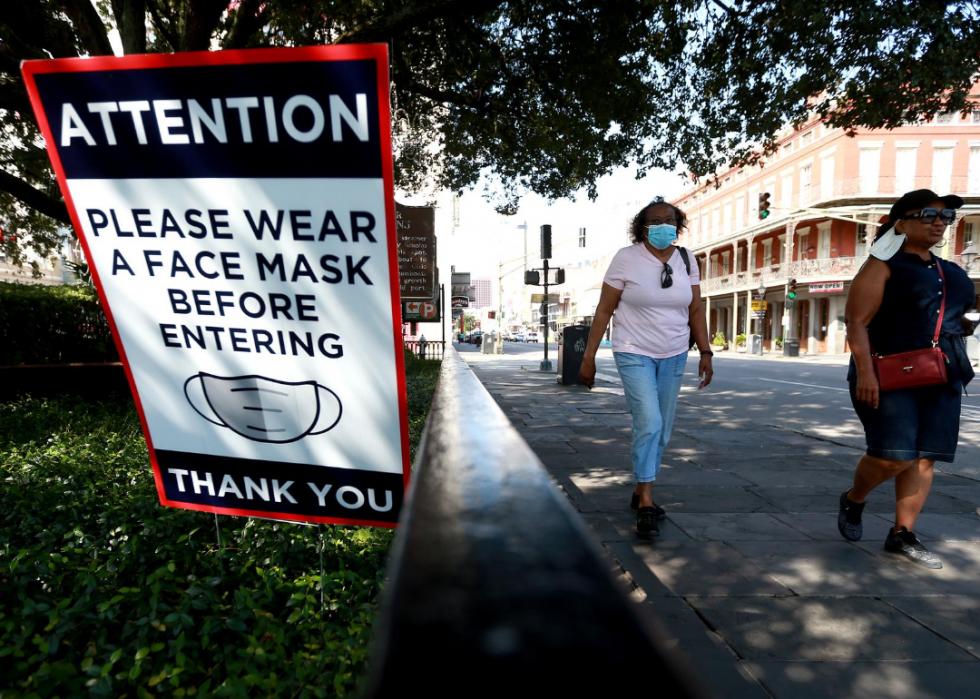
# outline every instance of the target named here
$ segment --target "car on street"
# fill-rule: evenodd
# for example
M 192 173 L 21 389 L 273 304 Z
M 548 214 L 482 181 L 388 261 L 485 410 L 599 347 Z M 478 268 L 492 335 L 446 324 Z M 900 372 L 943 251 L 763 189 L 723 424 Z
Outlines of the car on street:
M 514 341 L 519 342 L 523 342 L 525 341 L 525 337 L 524 333 L 517 333 L 514 337 Z
M 532 342 L 537 343 L 539 342 L 539 336 L 537 332 L 533 331 L 529 331 L 525 336 L 524 341 L 528 343 Z

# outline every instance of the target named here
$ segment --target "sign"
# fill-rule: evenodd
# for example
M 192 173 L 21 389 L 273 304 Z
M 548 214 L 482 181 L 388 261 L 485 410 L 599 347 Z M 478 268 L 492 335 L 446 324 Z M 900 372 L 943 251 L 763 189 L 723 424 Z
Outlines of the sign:
M 545 302 L 545 294 L 541 293 L 536 294 L 531 294 L 531 304 L 541 304 Z M 560 302 L 559 298 L 559 294 L 548 294 L 548 304 L 557 304 Z
M 435 210 L 431 207 L 412 207 L 396 203 L 396 226 L 398 237 L 399 273 L 401 295 L 401 299 L 430 300 L 433 296 L 433 289 L 437 288 L 436 265 Z
M 464 296 L 454 296 L 451 301 L 452 303 L 452 308 L 456 309 L 465 308 L 469 308 L 469 298 Z
M 844 281 L 838 281 L 836 282 L 813 283 L 808 284 L 808 289 L 810 293 L 830 293 L 843 292 L 844 288 Z
M 426 301 L 406 301 L 404 305 L 403 322 L 436 322 L 441 320 L 440 310 L 438 300 L 430 300 Z
M 288 520 L 395 527 L 410 472 L 389 124 L 388 50 L 380 44 L 35 61 L 23 63 L 24 78 L 57 176 L 125 367 L 144 429 L 161 504 L 191 510 Z
M 756 300 L 751 300 L 751 311 L 765 311 L 768 307 L 768 303 L 764 301 Z

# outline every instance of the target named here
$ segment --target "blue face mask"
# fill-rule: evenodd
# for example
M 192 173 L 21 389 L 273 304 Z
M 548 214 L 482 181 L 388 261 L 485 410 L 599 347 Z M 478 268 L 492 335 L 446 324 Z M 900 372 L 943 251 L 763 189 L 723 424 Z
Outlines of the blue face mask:
M 667 224 L 660 224 L 658 225 L 652 225 L 648 226 L 647 238 L 651 245 L 659 250 L 666 250 L 677 238 L 677 231 L 676 226 Z

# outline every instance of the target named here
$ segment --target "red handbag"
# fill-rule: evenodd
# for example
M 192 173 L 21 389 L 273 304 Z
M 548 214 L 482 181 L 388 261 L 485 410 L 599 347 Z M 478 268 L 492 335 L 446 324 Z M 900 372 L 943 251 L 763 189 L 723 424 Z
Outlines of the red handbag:
M 885 355 L 872 354 L 873 366 L 881 391 L 888 391 L 947 383 L 946 365 L 949 360 L 938 346 L 940 331 L 944 315 L 946 294 L 945 279 L 941 265 L 937 259 L 936 264 L 943 282 L 941 306 L 932 342 L 932 347 Z

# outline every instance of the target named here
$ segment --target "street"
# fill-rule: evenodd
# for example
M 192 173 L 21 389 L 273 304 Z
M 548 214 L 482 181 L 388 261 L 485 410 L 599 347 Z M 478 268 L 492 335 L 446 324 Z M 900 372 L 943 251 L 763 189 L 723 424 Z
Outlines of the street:
M 846 384 L 846 359 L 834 357 L 787 359 L 771 354 L 758 358 L 724 352 L 716 354 L 714 362 L 715 374 L 711 385 L 703 391 L 696 391 L 697 355 L 693 355 L 687 360 L 690 379 L 682 389 L 680 401 L 706 409 L 714 417 L 727 415 L 750 416 L 761 426 L 770 425 L 860 449 L 864 447 L 863 429 L 852 407 Z M 980 396 L 963 396 L 960 438 L 955 464 L 938 464 L 943 472 L 976 478 L 980 477 Z M 506 342 L 504 357 L 486 355 L 487 359 L 518 362 L 523 366 L 536 369 L 544 355 L 543 344 Z M 620 384 L 611 349 L 602 348 L 597 355 L 597 385 Z M 549 343 L 549 358 L 557 370 L 558 344 Z M 479 351 L 474 345 L 455 345 L 460 352 Z M 980 394 L 980 380 L 971 386 Z

